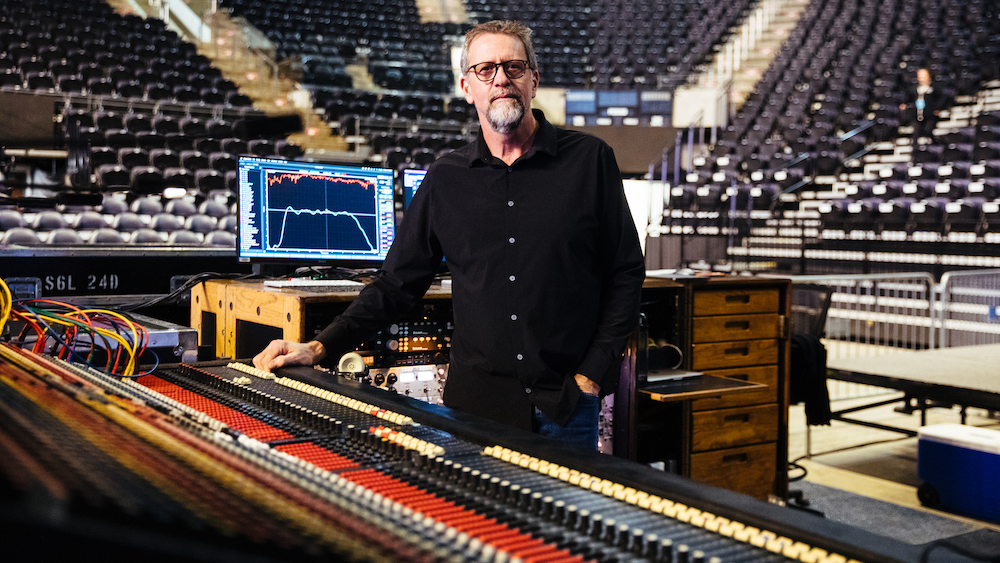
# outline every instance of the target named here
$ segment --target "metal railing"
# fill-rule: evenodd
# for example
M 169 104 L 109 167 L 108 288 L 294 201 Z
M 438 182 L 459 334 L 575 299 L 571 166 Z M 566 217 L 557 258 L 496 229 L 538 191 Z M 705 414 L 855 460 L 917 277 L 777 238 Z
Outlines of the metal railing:
M 792 299 L 793 331 L 798 330 L 795 320 L 809 322 L 811 316 L 826 315 L 821 334 L 815 334 L 816 324 L 810 324 L 812 333 L 822 338 L 827 350 L 827 367 L 836 368 L 838 360 L 880 356 L 937 347 L 935 316 L 937 293 L 933 277 L 926 273 L 807 276 L 793 276 L 793 292 Z M 829 387 L 831 400 L 861 397 L 886 393 L 885 389 L 855 383 L 831 381 Z M 825 312 L 814 296 L 819 291 L 826 292 L 828 296 Z
M 1000 269 L 986 270 L 958 271 L 945 273 L 942 277 L 940 285 L 940 306 L 936 312 L 940 347 L 948 347 L 993 344 L 1000 343 Z
M 827 350 L 827 366 L 836 370 L 838 360 L 888 355 L 917 350 L 1000 343 L 1000 269 L 948 272 L 936 283 L 929 273 L 792 276 L 792 331 L 809 332 L 822 338 Z M 861 397 L 884 393 L 884 389 L 853 383 L 830 381 L 830 400 Z

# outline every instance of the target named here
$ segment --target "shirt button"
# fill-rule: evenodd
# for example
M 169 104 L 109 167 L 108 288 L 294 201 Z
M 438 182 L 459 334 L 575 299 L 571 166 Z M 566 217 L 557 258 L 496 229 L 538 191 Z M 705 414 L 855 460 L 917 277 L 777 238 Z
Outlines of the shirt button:
M 512 172 L 512 167 L 508 167 L 508 172 Z
M 508 205 L 509 207 L 513 207 L 514 206 L 514 202 L 512 201 L 508 201 Z
M 514 277 L 516 276 L 512 275 L 510 276 L 509 277 L 509 281 L 514 282 L 516 278 Z
M 515 242 L 515 238 L 514 237 L 510 237 L 508 241 L 509 243 L 513 244 Z
M 516 321 L 517 320 L 517 316 L 516 314 L 512 314 L 510 317 L 512 321 Z
M 530 394 L 532 392 L 530 388 L 525 388 L 525 392 L 528 394 Z
M 523 360 L 523 355 L 521 354 L 517 354 L 516 357 L 518 361 Z

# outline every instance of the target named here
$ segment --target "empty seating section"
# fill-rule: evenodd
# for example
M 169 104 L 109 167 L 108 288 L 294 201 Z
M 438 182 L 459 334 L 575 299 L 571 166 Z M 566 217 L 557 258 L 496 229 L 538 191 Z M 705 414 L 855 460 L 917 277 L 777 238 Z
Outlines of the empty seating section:
M 0 245 L 150 244 L 182 246 L 235 246 L 235 200 L 233 194 L 237 154 L 251 154 L 249 143 L 234 134 L 234 122 L 261 115 L 230 81 L 190 44 L 159 20 L 117 15 L 107 3 L 96 0 L 27 2 L 0 0 L 0 90 L 12 92 L 29 92 L 62 101 L 61 129 L 71 160 L 83 167 L 72 188 L 101 190 L 107 195 L 99 206 L 52 210 L 9 207 L 0 210 Z M 299 157 L 302 149 L 282 139 L 255 139 L 253 155 Z M 164 187 L 185 187 L 179 199 L 163 200 Z
M 445 39 L 446 35 L 456 36 L 460 31 L 459 25 L 421 22 L 414 0 L 301 0 L 293 2 L 265 2 L 261 0 L 223 0 L 221 7 L 229 9 L 233 15 L 242 17 L 259 29 L 274 43 L 279 62 L 290 57 L 302 57 L 303 83 L 350 89 L 354 83 L 345 65 L 354 62 L 358 54 L 363 54 L 376 84 L 390 90 L 434 92 L 440 93 L 450 91 L 453 81 L 449 51 Z
M 669 173 L 670 191 L 664 218 L 664 232 L 701 232 L 705 224 L 740 235 L 756 232 L 753 244 L 775 246 L 776 254 L 760 248 L 740 255 L 762 256 L 761 261 L 781 256 L 783 242 L 765 242 L 781 230 L 773 228 L 781 218 L 794 219 L 781 224 L 812 233 L 813 249 L 828 248 L 897 252 L 893 247 L 834 245 L 838 241 L 1000 242 L 1000 25 L 1000 6 L 985 0 L 813 0 L 756 86 L 708 155 Z M 947 100 L 932 138 L 914 138 L 912 119 L 900 106 L 908 102 L 907 91 L 915 87 L 918 68 L 930 68 L 934 86 Z M 647 18 L 622 18 L 630 28 Z M 803 250 L 810 239 L 802 233 Z
M 788 210 L 814 212 L 815 225 L 832 239 L 906 237 L 922 233 L 1000 236 L 1000 9 L 990 0 L 811 0 L 768 68 L 709 153 L 680 170 L 670 170 L 665 226 L 750 234 L 755 226 Z M 195 48 L 158 20 L 119 15 L 99 0 L 0 1 L 0 90 L 55 96 L 64 101 L 61 126 L 71 158 L 86 170 L 73 178 L 108 194 L 103 204 L 92 209 L 50 210 L 0 209 L 0 244 L 88 244 L 233 245 L 235 165 L 240 154 L 300 158 L 304 150 L 285 139 L 242 138 L 237 121 L 256 114 L 249 99 Z M 219 6 L 261 30 L 274 45 L 277 59 L 301 61 L 302 80 L 335 132 L 357 146 L 368 146 L 371 161 L 392 168 L 425 168 L 444 153 L 467 144 L 478 122 L 475 109 L 454 94 L 450 54 L 469 24 L 422 23 L 415 0 L 223 0 Z M 518 18 L 533 28 L 543 87 L 596 90 L 670 90 L 685 82 L 756 6 L 751 0 L 603 0 L 464 0 L 470 23 Z M 911 116 L 901 106 L 920 67 L 932 70 L 935 86 L 949 102 L 930 142 L 911 142 Z M 357 89 L 349 66 L 364 65 L 378 91 Z M 185 190 L 182 199 L 169 201 L 159 195 L 172 186 Z
M 80 211 L 0 208 L 0 245 L 110 245 L 143 244 L 151 245 L 231 247 L 235 245 L 236 208 L 233 193 L 223 190 L 197 204 L 187 199 L 168 200 L 164 205 L 159 195 L 137 196 L 130 193 L 108 194 L 101 205 Z

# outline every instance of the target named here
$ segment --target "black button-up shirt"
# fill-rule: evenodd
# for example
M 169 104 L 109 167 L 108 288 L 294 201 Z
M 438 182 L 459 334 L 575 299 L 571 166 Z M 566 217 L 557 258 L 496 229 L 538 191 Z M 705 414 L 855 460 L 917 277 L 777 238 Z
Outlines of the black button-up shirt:
M 540 125 L 531 149 L 510 166 L 491 154 L 483 138 L 434 162 L 404 217 L 381 271 L 350 307 L 316 338 L 334 358 L 356 346 L 360 340 L 419 302 L 445 256 L 452 278 L 454 328 L 444 400 L 445 405 L 530 430 L 534 406 L 562 425 L 573 413 L 580 391 L 573 377 L 579 372 L 609 391 L 616 386 L 622 350 L 638 323 L 644 261 L 612 149 L 593 135 L 555 128 L 536 110 Z

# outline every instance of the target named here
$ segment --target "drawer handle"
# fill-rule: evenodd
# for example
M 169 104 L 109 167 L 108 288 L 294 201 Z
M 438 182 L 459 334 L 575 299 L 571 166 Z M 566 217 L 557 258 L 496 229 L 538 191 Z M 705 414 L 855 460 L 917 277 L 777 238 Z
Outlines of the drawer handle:
M 731 295 L 726 295 L 725 300 L 728 303 L 733 303 L 748 304 L 750 301 L 750 294 L 729 294 Z
M 737 330 L 746 331 L 750 329 L 750 325 L 749 321 L 730 321 L 724 324 L 724 328 L 727 330 Z
M 728 415 L 723 418 L 724 422 L 733 422 L 748 423 L 750 420 L 750 415 L 747 413 L 743 413 L 737 414 Z
M 735 463 L 748 463 L 748 455 L 745 453 L 741 453 L 739 454 L 733 454 L 727 455 L 722 457 L 722 463 L 726 463 L 730 464 Z
M 744 346 L 744 347 L 729 348 L 724 351 L 724 354 L 728 356 L 731 355 L 738 355 L 745 356 L 749 355 L 749 348 Z

